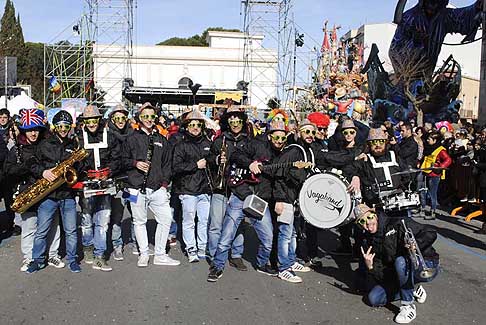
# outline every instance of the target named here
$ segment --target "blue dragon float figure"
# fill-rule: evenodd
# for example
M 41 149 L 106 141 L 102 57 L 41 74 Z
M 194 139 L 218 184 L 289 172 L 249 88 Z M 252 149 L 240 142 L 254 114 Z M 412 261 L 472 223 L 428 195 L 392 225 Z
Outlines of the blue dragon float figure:
M 456 122 L 459 118 L 459 112 L 462 102 L 456 99 L 460 91 L 461 81 L 461 68 L 451 55 L 440 68 L 436 70 L 437 61 L 446 35 L 452 33 L 459 33 L 465 36 L 462 44 L 473 42 L 478 29 L 481 24 L 481 13 L 482 1 L 478 0 L 472 5 L 461 8 L 448 8 L 449 0 L 419 0 L 415 6 L 404 12 L 407 0 L 399 0 L 396 8 L 394 20 L 397 28 L 388 53 L 394 69 L 394 74 L 390 75 L 385 71 L 379 59 L 377 46 L 373 43 L 368 60 L 363 68 L 362 73 L 368 73 L 369 93 L 374 103 L 373 107 L 374 113 L 373 119 L 379 121 L 390 120 L 394 122 L 417 117 L 418 121 L 427 122 L 447 121 Z

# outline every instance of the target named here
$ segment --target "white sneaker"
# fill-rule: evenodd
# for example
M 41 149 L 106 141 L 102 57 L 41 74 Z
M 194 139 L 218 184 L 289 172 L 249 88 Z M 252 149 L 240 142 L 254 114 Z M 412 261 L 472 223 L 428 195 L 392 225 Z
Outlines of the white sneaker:
M 310 270 L 312 269 L 308 267 L 301 264 L 297 262 L 296 262 L 292 265 L 291 269 L 292 271 L 297 272 L 301 272 L 303 273 L 312 271 Z
M 149 256 L 147 255 L 140 255 L 138 259 L 137 266 L 140 267 L 148 267 L 149 261 Z
M 155 256 L 153 261 L 154 265 L 177 266 L 180 265 L 180 261 L 174 259 L 167 255 L 158 255 L 156 256 Z
M 58 257 L 60 256 L 53 256 L 48 259 L 48 265 L 53 266 L 56 268 L 63 268 L 65 267 L 65 263 Z
M 411 305 L 402 305 L 400 308 L 400 312 L 396 315 L 395 319 L 394 319 L 396 323 L 402 324 L 406 324 L 412 322 L 416 317 L 416 308 L 414 304 L 409 304 Z
M 302 278 L 301 278 L 294 273 L 291 269 L 286 270 L 281 272 L 279 272 L 278 277 L 283 280 L 292 283 L 300 283 L 302 282 Z
M 427 294 L 423 286 L 422 285 L 418 285 L 420 286 L 415 290 L 414 289 L 413 295 L 417 302 L 421 304 L 425 303 L 427 296 Z
M 23 260 L 20 269 L 21 272 L 26 272 L 28 268 L 28 267 L 32 260 L 27 258 Z
M 188 259 L 189 263 L 195 263 L 199 262 L 199 258 L 197 254 L 190 254 L 189 256 L 188 254 Z

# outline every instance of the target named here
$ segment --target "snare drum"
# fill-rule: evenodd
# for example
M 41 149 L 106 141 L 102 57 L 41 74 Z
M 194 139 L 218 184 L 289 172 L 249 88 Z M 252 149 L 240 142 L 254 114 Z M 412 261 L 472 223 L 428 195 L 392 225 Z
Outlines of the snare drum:
M 321 174 L 316 174 L 310 177 L 305 181 L 299 194 L 299 205 L 301 213 L 305 220 L 314 226 L 319 228 L 326 229 L 336 227 L 347 223 L 354 219 L 354 211 L 355 199 L 353 195 L 347 192 L 349 184 L 344 177 L 333 173 L 326 172 Z
M 418 193 L 412 192 L 404 192 L 383 198 L 383 211 L 398 211 L 412 209 L 418 207 L 420 204 L 420 198 Z

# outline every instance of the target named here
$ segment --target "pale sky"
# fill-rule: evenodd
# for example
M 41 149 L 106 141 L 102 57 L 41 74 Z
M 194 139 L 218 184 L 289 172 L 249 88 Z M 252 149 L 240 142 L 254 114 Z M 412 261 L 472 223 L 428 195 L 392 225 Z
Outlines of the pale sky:
M 208 27 L 243 28 L 243 20 L 240 14 L 240 0 L 137 0 L 135 35 L 135 44 L 142 45 L 152 45 L 165 39 L 176 36 L 181 37 L 186 37 L 199 34 Z M 306 35 L 307 45 L 314 39 L 319 45 L 322 40 L 322 25 L 325 20 L 329 20 L 329 25 L 336 24 L 342 26 L 340 34 L 366 23 L 376 23 L 391 22 L 397 0 L 293 0 L 294 8 L 294 19 Z M 35 42 L 51 42 L 59 32 L 72 25 L 83 13 L 84 0 L 13 0 L 16 10 L 20 14 L 25 40 Z M 453 0 L 455 6 L 463 6 L 473 3 L 473 0 Z M 408 7 L 415 5 L 418 0 L 409 0 Z M 0 0 L 0 7 L 3 12 L 5 0 Z

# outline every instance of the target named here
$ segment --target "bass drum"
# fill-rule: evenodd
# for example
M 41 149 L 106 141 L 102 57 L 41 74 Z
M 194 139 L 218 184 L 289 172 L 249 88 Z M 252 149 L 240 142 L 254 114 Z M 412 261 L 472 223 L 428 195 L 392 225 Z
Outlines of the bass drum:
M 299 204 L 301 213 L 305 220 L 314 226 L 319 228 L 326 229 L 333 228 L 347 223 L 354 219 L 354 205 L 355 203 L 354 196 L 347 192 L 349 184 L 344 177 L 333 173 L 326 172 L 321 174 L 316 174 L 310 177 L 305 181 L 299 194 Z

